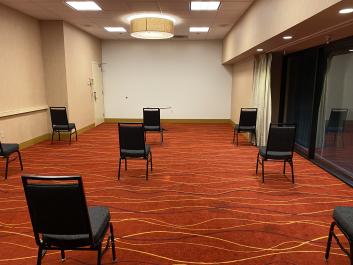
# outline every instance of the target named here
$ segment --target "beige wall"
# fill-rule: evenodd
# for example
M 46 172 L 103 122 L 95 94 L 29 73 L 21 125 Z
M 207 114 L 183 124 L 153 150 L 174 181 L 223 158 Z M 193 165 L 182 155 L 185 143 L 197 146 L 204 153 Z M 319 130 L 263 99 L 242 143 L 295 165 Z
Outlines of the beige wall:
M 38 21 L 32 18 L 0 4 L 0 70 L 1 74 L 0 85 L 0 96 L 1 100 L 0 109 L 0 113 L 7 111 L 14 111 L 46 105 L 46 97 L 44 75 L 41 45 L 40 26 Z M 16 142 L 20 143 L 28 140 L 48 133 L 48 116 L 46 110 L 4 117 L 0 117 L 0 140 L 6 142 Z
M 311 17 L 325 9 L 341 1 L 342 0 L 257 0 L 239 21 L 235 25 L 225 38 L 223 44 L 223 63 L 227 62 L 267 40 Z
M 238 62 L 233 65 L 233 81 L 231 97 L 231 120 L 235 123 L 239 122 L 240 109 L 243 107 L 253 107 L 252 103 L 253 79 L 254 59 L 255 58 L 251 57 Z
M 68 104 L 67 85 L 66 76 L 65 53 L 64 38 L 63 21 L 41 21 L 40 23 L 42 43 L 43 60 L 44 64 L 45 79 L 47 102 L 49 106 L 66 106 L 66 108 Z
M 101 63 L 102 59 L 102 54 L 101 41 L 98 39 L 64 22 L 64 32 L 65 52 L 66 70 L 68 101 L 69 117 L 70 121 L 75 122 L 78 129 L 90 125 L 94 123 L 94 102 L 91 89 L 88 85 L 88 81 L 92 76 L 92 62 L 96 62 Z

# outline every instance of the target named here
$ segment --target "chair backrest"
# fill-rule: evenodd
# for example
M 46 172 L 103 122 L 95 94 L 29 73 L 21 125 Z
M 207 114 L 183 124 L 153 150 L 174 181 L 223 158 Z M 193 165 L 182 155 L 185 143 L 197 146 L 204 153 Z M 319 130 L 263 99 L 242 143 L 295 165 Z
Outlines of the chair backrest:
M 68 127 L 68 120 L 67 116 L 66 107 L 50 107 L 50 111 L 52 126 L 57 125 L 67 125 Z
M 159 126 L 160 128 L 160 109 L 158 108 L 143 108 L 143 122 L 145 126 Z
M 241 108 L 241 111 L 239 121 L 239 126 L 255 126 L 256 128 L 257 114 L 257 108 Z
M 29 176 L 22 176 L 22 181 L 29 211 L 35 238 L 38 245 L 40 244 L 40 234 L 70 235 L 88 234 L 91 242 L 93 243 L 91 226 L 81 177 L 79 176 L 66 177 L 58 176 L 53 177 Z
M 343 131 L 345 124 L 346 118 L 347 120 L 348 109 L 346 108 L 332 108 L 327 126 L 327 128 L 329 128 L 331 130 Z
M 145 148 L 144 130 L 144 126 L 143 123 L 118 123 L 119 137 L 119 139 L 120 153 L 122 149 L 129 150 L 142 150 L 146 151 Z
M 294 124 L 272 124 L 271 122 L 269 132 L 266 149 L 266 155 L 268 151 L 283 152 L 289 152 L 293 153 L 296 133 L 296 125 Z

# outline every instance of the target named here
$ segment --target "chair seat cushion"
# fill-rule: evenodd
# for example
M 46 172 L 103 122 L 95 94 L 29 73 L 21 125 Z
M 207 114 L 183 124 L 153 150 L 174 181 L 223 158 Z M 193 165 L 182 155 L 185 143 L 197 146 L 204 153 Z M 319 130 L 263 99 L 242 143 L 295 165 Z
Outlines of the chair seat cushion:
M 70 131 L 74 129 L 75 129 L 75 123 L 69 123 L 67 127 L 67 125 L 53 125 L 53 129 L 59 131 Z
M 256 126 L 240 126 L 237 124 L 236 123 L 234 130 L 236 130 L 240 132 L 255 132 L 256 130 Z
M 350 240 L 353 240 L 353 207 L 341 206 L 336 206 L 333 213 L 333 218 L 341 229 L 346 233 Z
M 2 153 L 0 149 L 0 156 L 7 156 L 13 153 L 18 151 L 19 149 L 19 144 L 14 144 L 10 143 L 8 144 L 2 144 L 1 143 L 2 147 L 3 152 Z
M 129 157 L 144 157 L 145 155 L 145 154 L 144 150 L 133 150 L 121 149 L 121 156 L 122 158 Z M 150 145 L 146 144 L 145 146 L 146 152 L 146 157 L 150 152 Z
M 96 206 L 94 207 L 89 207 L 88 210 L 92 232 L 93 238 L 93 245 L 97 245 L 104 237 L 109 225 L 110 217 L 109 208 L 100 206 Z M 86 246 L 91 245 L 88 234 L 66 235 L 43 234 L 43 241 L 47 244 L 53 246 L 62 247 L 66 246 L 67 247 L 75 247 Z
M 266 148 L 265 146 L 261 146 L 260 148 L 259 146 L 259 151 L 261 156 L 268 159 L 281 160 L 283 160 L 288 159 L 292 157 L 292 152 L 286 152 L 272 151 L 268 151 L 266 156 Z
M 161 131 L 162 130 L 160 126 L 144 126 L 144 130 L 147 131 Z

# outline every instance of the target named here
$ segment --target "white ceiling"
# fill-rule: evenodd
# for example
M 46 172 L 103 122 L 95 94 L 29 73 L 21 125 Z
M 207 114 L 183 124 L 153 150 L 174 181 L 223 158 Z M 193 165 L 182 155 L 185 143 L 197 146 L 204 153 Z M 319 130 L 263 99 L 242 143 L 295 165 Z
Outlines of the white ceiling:
M 177 21 L 175 27 L 175 35 L 188 36 L 189 39 L 223 39 L 227 33 L 235 23 L 255 0 L 221 0 L 220 8 L 216 11 L 190 11 L 190 0 L 94 0 L 104 11 L 79 12 L 72 9 L 65 4 L 63 0 L 0 0 L 1 3 L 41 20 L 64 20 L 102 39 L 126 39 L 131 38 L 128 33 L 109 33 L 104 30 L 103 26 L 124 26 L 129 32 L 129 24 L 127 20 L 127 16 L 141 12 L 152 12 L 166 14 L 177 17 Z M 207 33 L 188 33 L 189 26 L 209 26 L 211 30 Z

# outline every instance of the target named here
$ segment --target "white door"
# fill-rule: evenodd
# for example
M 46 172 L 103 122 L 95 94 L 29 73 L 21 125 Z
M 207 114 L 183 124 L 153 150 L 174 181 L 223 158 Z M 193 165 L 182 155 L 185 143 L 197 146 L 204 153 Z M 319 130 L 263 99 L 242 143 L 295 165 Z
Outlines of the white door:
M 97 126 L 102 123 L 104 122 L 104 103 L 103 88 L 103 84 L 102 69 L 101 64 L 94 62 L 92 64 L 92 86 L 93 96 L 95 108 L 95 126 Z

